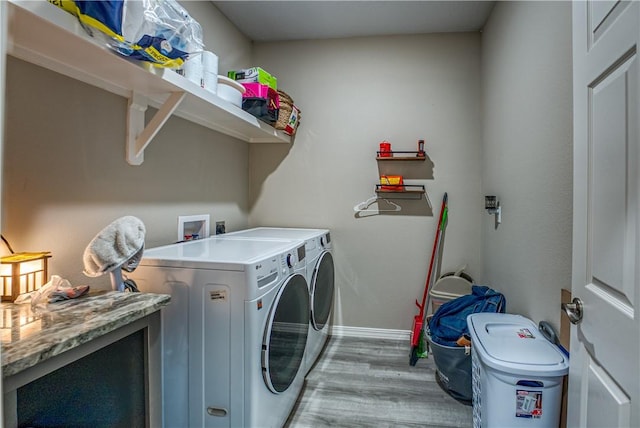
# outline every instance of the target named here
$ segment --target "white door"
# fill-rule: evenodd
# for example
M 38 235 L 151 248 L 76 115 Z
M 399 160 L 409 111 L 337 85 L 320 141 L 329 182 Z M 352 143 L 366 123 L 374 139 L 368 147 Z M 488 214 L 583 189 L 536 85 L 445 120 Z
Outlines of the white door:
M 0 193 L 1 195 L 2 183 L 2 159 L 3 147 L 4 125 L 4 104 L 5 84 L 6 51 L 7 32 L 8 24 L 6 2 L 1 1 L 0 4 Z M 2 383 L 0 380 L 0 427 L 5 425 L 3 423 L 4 420 L 2 402 L 3 402 Z M 2 379 L 2 370 L 0 366 L 0 379 Z M 2 205 L 0 200 L 0 213 Z M 1 356 L 1 345 L 0 347 L 0 358 Z
M 639 192 L 639 92 L 638 43 L 640 36 L 640 2 L 597 1 L 591 2 L 575 1 L 573 5 L 574 107 L 574 156 L 573 297 L 582 301 L 582 319 L 571 328 L 571 363 L 569 379 L 568 425 L 575 427 L 640 427 L 640 312 L 640 275 L 638 259 L 640 255 Z

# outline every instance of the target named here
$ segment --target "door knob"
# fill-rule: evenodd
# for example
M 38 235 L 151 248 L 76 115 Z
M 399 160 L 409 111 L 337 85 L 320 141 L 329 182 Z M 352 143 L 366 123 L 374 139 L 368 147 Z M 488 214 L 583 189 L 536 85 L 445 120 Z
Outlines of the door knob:
M 561 306 L 564 311 L 567 315 L 571 323 L 575 325 L 579 324 L 581 322 L 583 315 L 583 306 L 582 302 L 579 298 L 575 297 L 571 303 L 562 303 Z

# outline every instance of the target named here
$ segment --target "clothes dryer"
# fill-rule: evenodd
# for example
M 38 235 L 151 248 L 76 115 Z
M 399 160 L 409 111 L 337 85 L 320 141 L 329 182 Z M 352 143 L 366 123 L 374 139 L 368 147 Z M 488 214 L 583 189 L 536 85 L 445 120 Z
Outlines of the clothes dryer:
M 171 304 L 162 311 L 163 414 L 165 427 L 280 427 L 285 423 L 303 386 L 309 310 L 308 288 L 300 255 L 305 253 L 303 241 L 243 240 L 209 238 L 146 250 L 138 268 L 130 277 L 135 280 L 141 291 L 172 294 Z
M 306 258 L 306 278 L 309 286 L 310 306 L 310 328 L 305 359 L 305 373 L 311 369 L 320 355 L 330 333 L 330 324 L 333 305 L 335 284 L 335 271 L 332 253 L 332 245 L 330 231 L 325 229 L 259 227 L 251 229 L 243 230 L 222 235 L 228 238 L 263 239 L 282 239 L 303 240 L 305 244 Z

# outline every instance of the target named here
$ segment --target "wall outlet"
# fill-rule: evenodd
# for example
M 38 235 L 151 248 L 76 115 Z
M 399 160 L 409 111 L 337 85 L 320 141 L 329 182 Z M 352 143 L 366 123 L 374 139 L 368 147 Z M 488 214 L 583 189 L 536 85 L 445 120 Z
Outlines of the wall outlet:
M 216 235 L 220 234 L 224 234 L 226 231 L 225 225 L 225 221 L 216 221 L 215 227 L 215 233 Z
M 204 215 L 178 216 L 178 241 L 206 238 L 210 236 L 210 218 L 209 214 Z

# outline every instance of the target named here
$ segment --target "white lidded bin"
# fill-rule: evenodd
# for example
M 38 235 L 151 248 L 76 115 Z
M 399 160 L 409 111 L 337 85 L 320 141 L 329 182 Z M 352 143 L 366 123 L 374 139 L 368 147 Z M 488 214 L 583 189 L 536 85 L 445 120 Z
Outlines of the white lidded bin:
M 476 313 L 468 316 L 467 321 L 472 343 L 472 370 L 473 424 L 474 428 L 508 427 L 512 428 L 525 427 L 558 427 L 560 415 L 563 377 L 568 373 L 569 361 L 561 351 L 544 337 L 532 321 L 520 315 L 493 313 Z
M 429 292 L 432 308 L 432 313 L 435 313 L 441 305 L 464 295 L 471 294 L 472 292 L 472 282 L 461 276 L 455 274 L 440 277 L 431 288 Z

